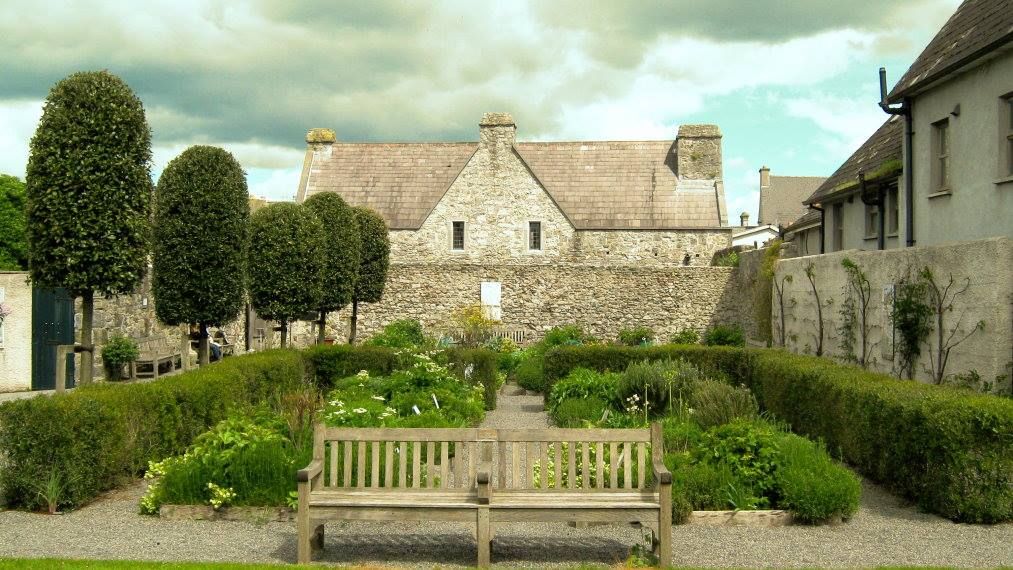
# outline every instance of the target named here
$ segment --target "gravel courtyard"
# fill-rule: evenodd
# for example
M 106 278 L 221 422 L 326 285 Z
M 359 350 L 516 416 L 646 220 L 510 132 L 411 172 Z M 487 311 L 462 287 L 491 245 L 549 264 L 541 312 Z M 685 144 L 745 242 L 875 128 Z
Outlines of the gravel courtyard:
M 878 487 L 865 482 L 860 512 L 846 525 L 813 527 L 797 526 L 767 529 L 676 526 L 673 530 L 673 566 L 772 567 L 846 567 L 898 565 L 973 567 L 1013 566 L 1013 524 L 978 526 L 957 524 L 936 516 L 920 513 Z M 137 514 L 137 501 L 143 492 L 143 482 L 110 494 L 82 509 L 58 517 L 12 511 L 0 512 L 0 557 L 54 557 L 110 559 L 270 562 L 287 563 L 295 560 L 295 523 L 188 522 L 166 521 Z M 472 566 L 477 553 L 470 526 L 453 523 L 358 523 L 328 524 L 325 551 L 315 559 L 324 563 L 427 568 Z M 570 566 L 582 563 L 615 564 L 625 559 L 631 546 L 641 539 L 639 530 L 627 527 L 597 527 L 578 529 L 559 523 L 498 525 L 493 547 L 493 564 L 520 567 Z M 538 396 L 512 395 L 508 386 L 496 410 L 487 415 L 485 427 L 543 427 L 549 424 Z

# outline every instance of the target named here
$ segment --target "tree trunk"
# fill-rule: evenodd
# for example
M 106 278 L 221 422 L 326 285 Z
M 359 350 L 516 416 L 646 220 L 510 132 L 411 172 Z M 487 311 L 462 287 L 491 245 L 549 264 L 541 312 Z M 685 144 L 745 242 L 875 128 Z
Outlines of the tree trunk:
M 352 311 L 351 315 L 350 324 L 349 345 L 354 345 L 356 340 L 357 318 L 357 300 L 353 299 L 352 304 Z
M 287 337 L 288 333 L 288 324 L 287 317 L 281 318 L 281 327 L 280 325 L 281 333 L 281 340 L 280 347 L 284 349 L 288 347 L 288 341 Z
M 209 337 L 206 323 L 199 323 L 198 360 L 200 367 L 210 363 L 209 346 Z
M 320 311 L 320 318 L 318 322 L 318 326 L 319 326 L 317 342 L 319 344 L 324 344 L 326 333 L 326 319 L 327 313 L 324 311 Z
M 93 335 L 94 292 L 90 290 L 82 293 L 82 306 L 81 337 L 80 344 L 82 348 L 81 358 L 80 384 L 85 385 L 90 384 L 93 379 L 94 356 Z M 58 363 L 60 366 L 64 363 Z

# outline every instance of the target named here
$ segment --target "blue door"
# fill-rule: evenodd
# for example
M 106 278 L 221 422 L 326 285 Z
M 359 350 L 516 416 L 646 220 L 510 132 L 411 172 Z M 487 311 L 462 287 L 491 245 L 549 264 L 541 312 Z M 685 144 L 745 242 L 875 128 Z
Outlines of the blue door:
M 67 388 L 74 386 L 74 355 L 68 355 L 65 363 L 56 363 L 56 347 L 60 344 L 74 344 L 74 300 L 65 289 L 57 289 L 34 287 L 33 292 L 32 319 L 32 390 L 53 390 L 55 386 L 57 365 L 62 365 L 66 367 Z

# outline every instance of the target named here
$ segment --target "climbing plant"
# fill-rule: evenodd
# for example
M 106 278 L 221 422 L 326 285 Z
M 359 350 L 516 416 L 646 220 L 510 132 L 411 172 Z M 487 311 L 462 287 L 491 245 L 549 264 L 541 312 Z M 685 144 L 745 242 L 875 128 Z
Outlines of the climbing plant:
M 757 332 L 769 347 L 773 340 L 772 305 L 773 282 L 775 278 L 776 266 L 780 255 L 782 240 L 774 239 L 764 251 L 754 290 L 754 315 Z M 783 347 L 783 309 L 782 312 L 782 328 L 781 343 Z
M 891 323 L 897 336 L 894 348 L 895 357 L 898 358 L 898 375 L 914 378 L 914 365 L 921 353 L 921 344 L 931 330 L 932 309 L 927 300 L 927 284 L 922 279 L 910 276 L 910 271 L 895 284 L 893 304 L 890 315 Z
M 841 339 L 842 349 L 847 356 L 864 368 L 867 364 L 868 354 L 868 310 L 871 297 L 871 285 L 866 275 L 853 260 L 845 257 L 841 262 L 847 276 L 847 281 L 844 287 L 844 299 L 840 308 L 841 323 L 838 329 Z M 861 349 L 856 355 L 856 343 Z
M 929 268 L 925 267 L 919 275 L 924 283 L 929 305 L 933 314 L 935 334 L 935 340 L 928 344 L 930 359 L 930 371 L 935 384 L 941 384 L 945 376 L 945 372 L 951 350 L 968 339 L 976 332 L 985 328 L 985 321 L 978 321 L 970 331 L 962 331 L 961 325 L 966 309 L 960 311 L 954 324 L 948 330 L 946 326 L 946 315 L 954 312 L 955 300 L 970 288 L 970 278 L 965 278 L 961 286 L 950 273 L 945 285 L 938 282 Z
M 805 274 L 810 284 L 812 292 L 815 298 L 817 311 L 817 334 L 815 335 L 816 343 L 815 352 L 816 356 L 822 356 L 823 352 L 824 330 L 824 324 L 821 298 L 815 282 L 815 264 L 810 261 L 805 268 Z

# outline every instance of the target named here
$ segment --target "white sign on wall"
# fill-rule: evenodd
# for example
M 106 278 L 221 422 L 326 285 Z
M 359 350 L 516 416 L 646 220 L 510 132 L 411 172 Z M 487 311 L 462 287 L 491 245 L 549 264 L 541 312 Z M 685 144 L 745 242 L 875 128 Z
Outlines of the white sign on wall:
M 485 316 L 490 319 L 498 321 L 501 320 L 501 282 L 481 282 L 481 303 Z

